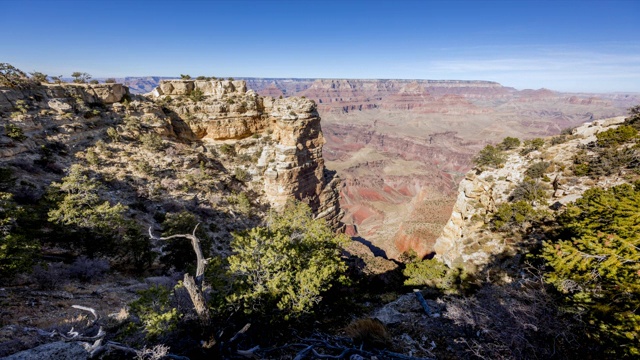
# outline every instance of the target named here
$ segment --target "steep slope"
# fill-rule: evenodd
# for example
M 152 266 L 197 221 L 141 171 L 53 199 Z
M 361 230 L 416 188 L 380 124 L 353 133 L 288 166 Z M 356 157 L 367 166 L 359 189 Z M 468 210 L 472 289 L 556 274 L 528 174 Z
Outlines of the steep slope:
M 413 248 L 423 255 L 433 252 L 433 245 L 455 200 L 457 185 L 471 167 L 471 159 L 486 143 L 494 143 L 507 136 L 525 139 L 556 134 L 563 129 L 589 121 L 626 114 L 626 109 L 640 101 L 638 94 L 577 94 L 561 93 L 545 89 L 520 91 L 489 81 L 379 80 L 345 79 L 257 79 L 246 79 L 248 87 L 265 96 L 283 97 L 298 95 L 315 100 L 323 120 L 323 128 L 327 142 L 324 151 L 329 167 L 335 169 L 345 181 L 342 190 L 342 205 L 346 212 L 345 222 L 350 225 L 350 233 L 365 238 L 390 257 L 396 258 L 405 250 Z M 409 217 L 410 223 L 402 224 Z
M 545 211 L 556 211 L 568 203 L 580 198 L 585 191 L 595 186 L 606 188 L 628 182 L 633 173 L 620 171 L 610 175 L 594 177 L 576 172 L 575 167 L 576 155 L 589 144 L 596 142 L 596 134 L 615 128 L 624 121 L 624 116 L 587 123 L 574 129 L 566 142 L 552 139 L 546 139 L 546 145 L 541 149 L 522 155 L 522 149 L 507 152 L 505 165 L 497 169 L 476 167 L 467 173 L 459 186 L 457 199 L 450 218 L 436 242 L 434 248 L 438 259 L 453 267 L 460 266 L 472 272 L 482 268 L 497 257 L 514 255 L 519 241 L 534 241 L 539 234 L 528 234 L 521 240 L 510 231 L 503 232 L 495 230 L 494 218 L 504 204 L 510 204 L 519 199 L 518 190 L 540 191 L 538 200 L 530 200 L 534 210 Z M 532 165 L 543 164 L 539 170 L 545 174 L 534 179 L 530 179 Z M 521 224 L 513 224 L 526 227 L 529 220 L 523 218 Z

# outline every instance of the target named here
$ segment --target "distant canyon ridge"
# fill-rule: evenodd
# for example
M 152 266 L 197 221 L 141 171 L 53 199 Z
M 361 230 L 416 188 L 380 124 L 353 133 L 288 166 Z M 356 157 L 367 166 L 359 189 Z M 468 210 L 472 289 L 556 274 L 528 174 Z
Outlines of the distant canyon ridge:
M 344 223 L 350 236 L 370 247 L 375 254 L 396 259 L 411 248 L 421 256 L 432 253 L 434 244 L 451 213 L 460 180 L 471 167 L 474 155 L 487 144 L 496 143 L 509 136 L 527 139 L 555 134 L 588 121 L 625 115 L 630 107 L 640 103 L 640 94 L 607 93 L 603 94 L 557 92 L 545 89 L 519 90 L 490 81 L 313 79 L 238 78 L 247 81 L 247 87 L 261 95 L 274 97 L 303 96 L 317 102 L 326 141 L 324 156 L 328 168 L 337 171 L 343 182 L 341 190 L 341 206 L 345 211 Z M 117 79 L 128 85 L 132 93 L 147 93 L 159 84 L 160 77 L 129 78 Z

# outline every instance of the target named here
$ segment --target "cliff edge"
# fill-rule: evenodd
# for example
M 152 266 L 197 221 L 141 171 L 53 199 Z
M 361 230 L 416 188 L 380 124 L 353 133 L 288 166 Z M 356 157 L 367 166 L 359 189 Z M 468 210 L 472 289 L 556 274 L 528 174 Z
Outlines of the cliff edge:
M 541 234 L 528 233 L 522 238 L 509 231 L 504 231 L 505 225 L 496 224 L 496 216 L 505 209 L 504 205 L 513 204 L 523 198 L 531 205 L 531 211 L 545 212 L 558 210 L 563 206 L 581 197 L 584 192 L 594 186 L 608 188 L 626 182 L 624 171 L 595 177 L 578 173 L 575 168 L 576 155 L 593 145 L 597 141 L 596 134 L 618 127 L 624 121 L 624 117 L 617 117 L 586 123 L 572 130 L 572 133 L 542 140 L 538 149 L 527 148 L 531 143 L 504 152 L 504 163 L 498 168 L 474 167 L 460 183 L 457 198 L 450 218 L 434 246 L 437 258 L 451 267 L 461 267 L 471 272 L 481 269 L 497 257 L 515 254 L 515 249 L 520 243 L 540 240 Z M 515 222 L 512 226 L 521 228 L 526 231 L 528 227 L 526 216 L 518 217 L 517 210 L 507 209 L 515 213 L 510 221 Z

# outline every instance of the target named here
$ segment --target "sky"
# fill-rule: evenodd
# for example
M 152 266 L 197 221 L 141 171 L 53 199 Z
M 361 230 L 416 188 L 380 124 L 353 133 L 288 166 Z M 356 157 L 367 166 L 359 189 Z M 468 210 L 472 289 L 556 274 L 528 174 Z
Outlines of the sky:
M 640 92 L 640 0 L 578 1 L 559 0 L 445 1 L 355 1 L 341 0 L 249 1 L 53 0 L 0 0 L 2 41 L 0 47 L 0 62 L 8 62 L 25 71 L 68 76 L 76 70 L 98 77 L 201 75 L 223 77 L 342 78 L 465 80 L 489 80 L 520 89 L 547 89 L 575 92 Z

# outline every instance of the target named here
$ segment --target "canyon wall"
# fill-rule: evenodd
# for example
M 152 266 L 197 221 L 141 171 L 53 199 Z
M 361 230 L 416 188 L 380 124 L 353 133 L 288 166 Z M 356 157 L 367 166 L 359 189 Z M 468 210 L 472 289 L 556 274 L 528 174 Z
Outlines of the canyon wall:
M 525 241 L 540 241 L 545 235 L 535 233 L 527 234 L 530 239 L 515 239 L 511 233 L 492 230 L 490 224 L 493 215 L 501 204 L 511 203 L 514 189 L 525 180 L 527 169 L 544 159 L 549 165 L 544 172 L 549 183 L 539 179 L 535 181 L 550 200 L 533 202 L 534 208 L 544 211 L 557 210 L 562 206 L 581 197 L 586 190 L 594 186 L 594 180 L 587 176 L 577 176 L 571 171 L 575 154 L 587 144 L 596 140 L 596 134 L 617 126 L 624 121 L 624 116 L 587 123 L 574 129 L 569 141 L 555 144 L 547 137 L 545 147 L 522 156 L 518 149 L 507 152 L 504 166 L 497 168 L 475 168 L 469 171 L 460 183 L 456 200 L 451 216 L 434 245 L 436 257 L 451 267 L 461 267 L 470 272 L 475 272 L 503 255 L 513 255 L 518 242 Z M 600 176 L 597 180 L 597 185 L 606 188 L 626 182 L 624 175 L 616 173 L 610 176 Z M 556 185 L 551 186 L 551 178 Z
M 626 109 L 640 102 L 638 94 L 602 94 L 562 93 L 546 89 L 518 90 L 490 81 L 319 79 L 279 79 L 247 78 L 247 87 L 262 95 L 275 97 L 304 96 L 315 101 L 321 115 L 326 144 L 324 148 L 324 158 L 330 168 L 335 169 L 344 181 L 341 190 L 343 207 L 346 211 L 345 221 L 352 235 L 362 237 L 390 257 L 398 257 L 405 250 L 413 248 L 421 255 L 432 253 L 434 244 L 446 222 L 457 197 L 456 188 L 472 165 L 472 157 L 488 143 L 497 143 L 507 136 L 526 139 L 557 134 L 563 129 L 590 121 L 626 114 Z

